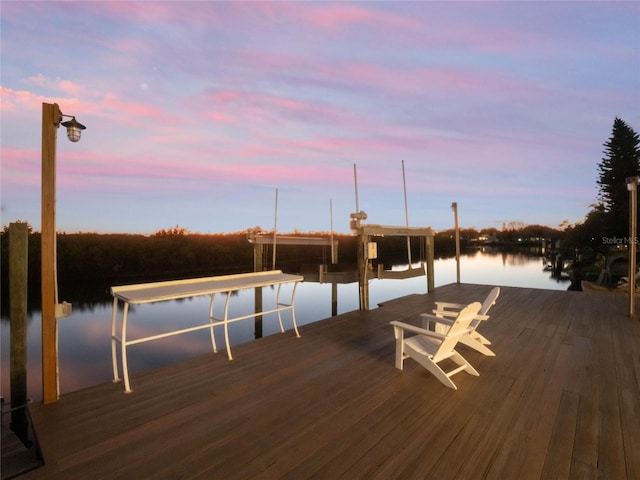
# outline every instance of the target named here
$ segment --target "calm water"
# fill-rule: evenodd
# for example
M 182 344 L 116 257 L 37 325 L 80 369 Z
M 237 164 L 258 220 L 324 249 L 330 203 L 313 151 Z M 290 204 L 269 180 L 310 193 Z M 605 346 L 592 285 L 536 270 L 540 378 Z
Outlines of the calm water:
M 110 329 L 112 309 L 111 304 L 103 305 L 98 304 L 81 310 L 75 306 L 72 315 L 59 321 L 59 372 L 61 394 L 112 380 Z M 515 253 L 490 253 L 481 251 L 461 257 L 461 282 L 494 285 L 566 290 L 570 284 L 568 280 L 559 281 L 552 278 L 550 272 L 543 271 L 542 259 Z M 208 314 L 209 297 L 197 297 L 189 299 L 136 306 L 130 309 L 129 339 L 175 329 L 179 324 L 184 328 L 205 322 Z M 206 329 L 128 347 L 129 371 L 135 383 L 135 374 L 157 367 L 211 352 L 210 333 Z M 296 318 L 299 327 L 331 316 L 331 285 L 306 282 L 299 286 L 296 295 Z M 40 313 L 36 312 L 28 318 L 28 395 L 35 400 L 41 399 L 41 362 Z M 410 294 L 427 292 L 425 276 L 402 280 L 371 280 L 370 285 L 370 307 L 374 308 L 380 302 Z M 9 379 L 9 332 L 7 318 L 0 323 L 2 366 L 0 392 L 6 398 L 10 396 Z M 358 283 L 338 285 L 338 314 L 358 309 Z M 456 282 L 456 259 L 444 259 L 435 261 L 435 286 Z M 253 320 L 246 320 L 229 325 L 232 345 L 252 340 L 254 335 Z M 246 290 L 231 298 L 231 314 L 246 314 L 252 310 L 254 298 L 252 290 Z M 275 315 L 267 315 L 263 321 L 263 332 L 265 336 L 279 331 Z M 264 289 L 263 304 L 266 309 L 275 303 L 275 289 Z M 216 316 L 222 316 L 223 295 L 216 299 Z M 221 327 L 216 329 L 218 347 L 225 345 Z M 291 329 L 290 315 L 286 312 L 282 318 L 286 329 Z M 224 347 L 219 358 L 226 359 Z M 282 291 L 284 300 L 288 291 Z

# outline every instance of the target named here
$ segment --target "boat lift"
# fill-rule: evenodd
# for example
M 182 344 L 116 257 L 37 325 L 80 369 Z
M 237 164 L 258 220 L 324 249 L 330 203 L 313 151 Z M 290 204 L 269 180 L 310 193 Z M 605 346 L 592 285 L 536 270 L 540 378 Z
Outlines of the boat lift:
M 407 236 L 408 264 L 408 269 L 400 271 L 385 270 L 383 264 L 378 264 L 377 279 L 404 279 L 425 275 L 427 282 L 427 292 L 434 291 L 434 237 L 433 230 L 429 227 L 409 227 L 408 213 L 405 187 L 405 202 L 406 226 L 386 226 L 370 224 L 363 224 L 362 221 L 367 219 L 367 214 L 359 209 L 358 202 L 357 177 L 356 165 L 354 163 L 354 174 L 356 205 L 356 212 L 351 214 L 350 229 L 358 236 L 357 263 L 359 290 L 359 310 L 369 310 L 369 279 L 377 276 L 373 273 L 371 260 L 377 259 L 377 244 L 371 240 L 373 236 Z M 425 258 L 421 262 L 421 267 L 412 268 L 411 251 L 411 237 L 418 237 L 423 239 L 424 243 Z M 404 183 L 404 160 L 402 164 Z

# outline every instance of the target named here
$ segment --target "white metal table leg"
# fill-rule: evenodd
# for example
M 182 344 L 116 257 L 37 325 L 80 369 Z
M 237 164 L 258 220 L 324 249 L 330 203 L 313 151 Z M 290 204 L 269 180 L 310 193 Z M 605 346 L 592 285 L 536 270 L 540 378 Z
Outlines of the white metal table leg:
M 294 283 L 291 295 L 291 303 L 289 304 L 281 303 L 280 298 L 280 288 L 282 284 L 279 284 L 278 286 L 276 298 L 276 307 L 278 319 L 280 326 L 282 334 L 284 331 L 283 325 L 281 319 L 281 311 L 285 309 L 289 309 L 291 311 L 293 328 L 296 334 L 296 337 L 300 338 L 300 335 L 297 326 L 295 318 L 295 312 L 294 308 L 295 294 L 298 282 Z
M 112 317 L 111 334 L 112 359 L 113 369 L 113 383 L 118 383 L 122 380 L 119 377 L 119 370 L 117 362 L 117 349 L 116 345 L 117 339 L 116 333 L 117 335 L 116 326 L 117 322 L 118 302 L 118 298 L 114 296 Z
M 294 304 L 296 290 L 299 282 L 295 282 L 293 286 L 293 288 L 291 296 L 291 306 L 290 304 L 291 309 L 292 321 L 295 333 L 296 333 L 296 337 L 300 338 L 300 335 L 298 331 L 297 325 L 295 317 L 295 302 Z
M 127 327 L 127 321 L 129 305 L 128 302 L 124 302 L 123 318 L 122 323 L 122 329 L 121 348 L 122 360 L 123 374 L 125 385 L 125 393 L 131 393 L 132 391 L 130 387 L 127 359 L 127 335 L 126 331 Z
M 210 333 L 211 337 L 213 352 L 217 354 L 217 348 L 215 339 L 214 328 L 214 303 L 215 293 L 213 293 L 212 295 L 211 293 L 209 312 Z
M 231 292 L 227 292 L 227 296 L 225 301 L 224 314 L 224 330 L 226 347 L 229 360 L 232 360 L 232 356 L 230 348 L 230 344 L 228 330 L 228 314 L 229 304 L 231 296 Z
M 276 301 L 277 315 L 281 333 L 284 333 L 285 330 L 284 330 L 282 321 L 281 316 L 281 308 L 280 295 L 282 284 L 278 284 L 276 296 Z

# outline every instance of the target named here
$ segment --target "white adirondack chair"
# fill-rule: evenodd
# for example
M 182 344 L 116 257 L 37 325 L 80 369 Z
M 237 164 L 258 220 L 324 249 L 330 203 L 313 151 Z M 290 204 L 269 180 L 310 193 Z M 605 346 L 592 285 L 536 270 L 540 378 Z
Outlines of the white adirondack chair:
M 440 333 L 408 324 L 403 322 L 395 321 L 390 322 L 394 329 L 394 334 L 396 341 L 396 347 L 395 366 L 402 371 L 405 358 L 412 358 L 430 372 L 447 387 L 457 390 L 456 386 L 449 377 L 462 371 L 476 376 L 480 374 L 454 349 L 460 339 L 468 335 L 470 324 L 478 313 L 481 307 L 480 302 L 474 302 L 461 310 L 445 333 Z M 448 359 L 455 363 L 458 367 L 446 372 L 438 364 Z M 413 333 L 418 334 L 405 339 L 405 333 Z M 442 319 L 433 316 L 432 321 L 437 322 Z
M 500 293 L 500 287 L 494 287 L 487 296 L 482 305 L 479 312 L 470 324 L 470 331 L 468 335 L 460 339 L 460 343 L 464 344 L 487 356 L 495 356 L 495 353 L 486 346 L 492 343 L 482 335 L 475 330 L 481 323 L 489 318 L 488 312 L 495 303 Z M 459 312 L 466 305 L 446 302 L 436 302 L 436 308 L 432 312 L 440 319 L 435 326 L 435 331 L 442 331 L 447 325 L 451 325 Z M 425 321 L 423 325 L 426 329 L 431 327 L 429 319 L 433 315 L 425 314 L 421 314 Z

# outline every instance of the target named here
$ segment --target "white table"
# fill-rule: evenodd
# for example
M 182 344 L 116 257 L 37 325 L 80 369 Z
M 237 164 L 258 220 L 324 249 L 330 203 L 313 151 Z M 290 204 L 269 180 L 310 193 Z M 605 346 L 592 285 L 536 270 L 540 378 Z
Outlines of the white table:
M 303 280 L 303 276 L 282 273 L 278 270 L 268 271 L 171 281 L 119 286 L 113 286 L 110 293 L 114 296 L 112 318 L 112 355 L 114 382 L 120 382 L 117 358 L 117 343 L 121 344 L 121 354 L 125 393 L 131 393 L 127 361 L 127 346 L 188 332 L 208 328 L 210 329 L 213 351 L 217 352 L 214 331 L 214 326 L 223 325 L 224 329 L 226 348 L 229 360 L 232 360 L 228 331 L 229 323 L 272 313 L 277 313 L 281 332 L 284 332 L 281 315 L 283 311 L 290 310 L 296 337 L 300 337 L 295 320 L 294 302 L 296 287 Z M 202 295 L 210 295 L 210 301 L 208 322 L 203 324 L 146 337 L 131 339 L 127 339 L 127 320 L 129 305 L 174 300 Z M 229 304 L 232 292 L 244 289 L 261 288 L 267 286 L 277 286 L 276 303 L 275 308 L 240 316 L 229 318 Z M 214 300 L 217 293 L 226 294 L 223 318 L 214 318 Z M 293 283 L 290 303 L 282 303 L 280 299 L 281 285 Z M 117 319 L 120 301 L 124 302 L 120 335 L 117 335 Z

